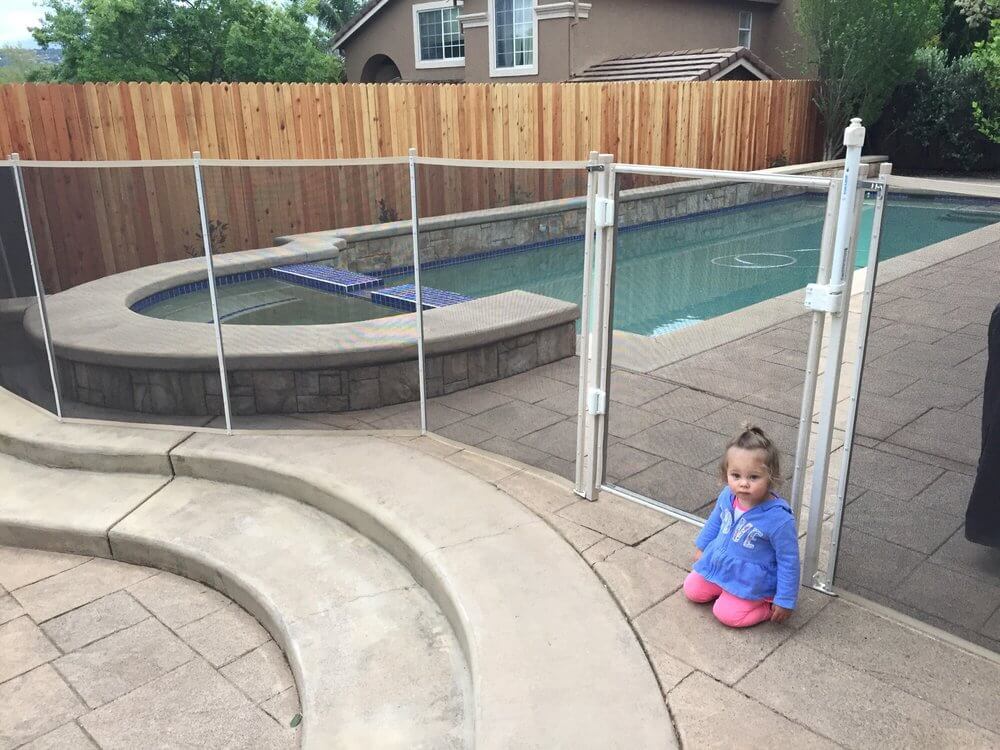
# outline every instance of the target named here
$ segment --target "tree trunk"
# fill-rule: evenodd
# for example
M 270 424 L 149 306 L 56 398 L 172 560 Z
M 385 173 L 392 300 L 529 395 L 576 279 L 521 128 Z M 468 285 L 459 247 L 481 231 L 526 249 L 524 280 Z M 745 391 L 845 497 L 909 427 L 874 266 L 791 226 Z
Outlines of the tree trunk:
M 832 132 L 828 131 L 824 133 L 824 145 L 823 160 L 829 160 L 839 159 L 844 151 L 842 131 L 838 129 Z

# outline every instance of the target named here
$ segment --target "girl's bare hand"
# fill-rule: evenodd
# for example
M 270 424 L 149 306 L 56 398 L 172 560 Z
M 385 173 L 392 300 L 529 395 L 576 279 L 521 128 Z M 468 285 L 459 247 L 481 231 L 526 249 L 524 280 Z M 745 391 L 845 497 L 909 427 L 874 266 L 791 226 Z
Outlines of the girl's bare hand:
M 693 557 L 693 562 L 697 562 L 700 558 L 702 555 L 702 550 L 698 549 L 696 549 L 696 550 Z
M 777 605 L 772 605 L 772 613 L 770 621 L 779 624 L 784 622 L 792 615 L 793 610 L 784 608 Z

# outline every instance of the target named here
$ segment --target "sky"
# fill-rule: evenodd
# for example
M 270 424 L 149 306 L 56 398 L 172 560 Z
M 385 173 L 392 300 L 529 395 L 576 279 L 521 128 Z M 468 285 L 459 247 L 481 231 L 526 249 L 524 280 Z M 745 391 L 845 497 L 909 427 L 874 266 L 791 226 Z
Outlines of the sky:
M 36 6 L 36 0 L 0 0 L 0 45 L 13 44 L 19 44 L 32 47 L 36 46 L 28 30 L 29 26 L 37 25 L 42 15 L 42 9 Z

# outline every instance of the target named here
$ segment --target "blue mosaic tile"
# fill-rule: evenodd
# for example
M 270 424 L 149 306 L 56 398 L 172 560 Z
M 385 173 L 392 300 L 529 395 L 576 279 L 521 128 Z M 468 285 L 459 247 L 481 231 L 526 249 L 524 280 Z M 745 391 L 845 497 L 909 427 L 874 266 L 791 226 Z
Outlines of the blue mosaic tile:
M 340 294 L 347 294 L 381 286 L 384 282 L 381 278 L 323 265 L 306 263 L 277 267 L 270 269 L 274 277 L 287 282 L 323 291 Z
M 206 279 L 177 286 L 155 293 L 138 301 L 129 307 L 132 311 L 141 312 L 150 307 L 161 302 L 186 294 L 207 290 L 209 285 Z M 216 277 L 216 287 L 264 278 L 272 275 L 271 269 L 267 268 Z
M 416 310 L 416 290 L 414 284 L 406 284 L 372 291 L 370 298 L 373 303 L 396 309 L 412 312 Z M 421 303 L 424 309 L 431 309 L 443 307 L 469 301 L 471 298 L 452 292 L 423 286 Z

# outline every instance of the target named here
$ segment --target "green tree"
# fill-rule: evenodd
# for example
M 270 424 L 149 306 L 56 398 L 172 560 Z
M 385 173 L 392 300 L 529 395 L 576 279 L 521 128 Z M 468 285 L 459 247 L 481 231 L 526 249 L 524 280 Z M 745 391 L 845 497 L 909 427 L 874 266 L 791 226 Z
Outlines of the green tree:
M 316 15 L 320 24 L 332 34 L 338 33 L 349 20 L 356 14 L 360 7 L 360 0 L 318 0 Z
M 16 46 L 6 45 L 8 46 L 0 46 L 0 83 L 27 82 L 45 80 L 51 76 L 53 66 L 42 61 L 34 50 Z
M 869 126 L 877 120 L 888 98 L 898 82 L 908 79 L 913 70 L 915 50 L 926 44 L 938 30 L 941 22 L 941 0 L 800 0 L 797 18 L 799 30 L 806 41 L 809 63 L 815 69 L 819 82 L 816 102 L 824 122 L 824 158 L 834 158 L 842 152 L 842 132 L 851 117 L 858 116 Z
M 983 71 L 987 85 L 986 93 L 981 99 L 972 103 L 975 122 L 979 131 L 995 143 L 1000 143 L 1000 19 L 992 21 L 990 34 L 987 41 L 976 43 L 972 57 Z
M 339 80 L 341 60 L 328 52 L 328 33 L 308 22 L 315 9 L 312 0 L 291 0 L 280 5 L 262 0 L 44 0 L 47 11 L 40 26 L 31 31 L 41 46 L 59 45 L 63 59 L 53 72 L 59 81 L 291 81 L 315 82 Z
M 969 55 L 977 42 L 986 40 L 989 34 L 991 21 L 1000 16 L 1000 0 L 945 0 L 942 24 L 939 37 L 940 46 L 946 51 L 951 60 Z

